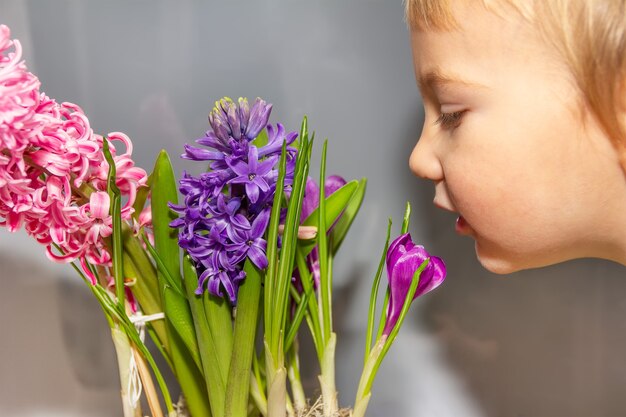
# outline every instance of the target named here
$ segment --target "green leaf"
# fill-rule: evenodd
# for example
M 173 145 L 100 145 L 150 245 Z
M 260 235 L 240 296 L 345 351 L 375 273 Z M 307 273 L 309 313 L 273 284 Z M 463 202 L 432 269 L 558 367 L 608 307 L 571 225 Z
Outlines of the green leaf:
M 154 236 L 155 246 L 156 251 L 162 263 L 169 273 L 174 282 L 174 287 L 178 292 L 183 293 L 181 281 L 182 279 L 180 272 L 180 249 L 178 245 L 178 234 L 176 229 L 170 227 L 169 223 L 177 218 L 177 215 L 169 208 L 168 203 L 178 204 L 178 197 L 175 178 L 170 160 L 166 151 L 162 150 L 159 154 L 156 161 L 153 173 L 153 182 L 151 190 L 152 197 L 151 202 L 152 220 Z
M 202 365 L 202 370 L 205 380 L 210 402 L 211 414 L 215 417 L 224 417 L 225 384 L 220 367 L 220 359 L 217 354 L 212 334 L 205 313 L 202 297 L 195 294 L 198 281 L 198 277 L 189 255 L 185 255 L 183 259 L 183 282 L 192 314 Z
M 156 287 L 156 276 L 151 279 L 147 278 L 145 274 L 150 270 L 148 268 L 137 266 L 135 259 L 125 250 L 123 258 L 125 275 L 129 278 L 134 279 L 135 283 L 131 287 L 133 294 L 139 303 L 144 314 L 149 315 L 164 312 L 160 296 Z M 169 345 L 166 332 L 165 320 L 157 320 L 147 323 L 148 328 L 153 330 L 150 333 L 155 343 L 172 369 L 174 369 L 170 355 Z M 143 275 L 139 274 L 139 270 L 145 271 Z
M 227 382 L 233 346 L 233 334 L 232 311 L 229 301 L 205 291 L 201 297 L 203 301 L 204 310 L 206 318 L 215 346 L 216 354 L 220 362 L 220 368 L 222 380 L 225 387 Z
M 307 322 L 309 326 L 318 357 L 321 362 L 324 346 L 319 315 L 319 309 L 317 301 L 313 296 L 308 301 L 308 309 L 309 313 L 307 317 Z M 299 246 L 296 252 L 296 260 L 300 275 L 303 288 L 305 293 L 313 292 L 313 287 L 311 275 L 304 255 L 301 248 Z
M 332 274 L 330 270 L 331 264 L 328 254 L 327 229 L 326 225 L 333 225 L 326 218 L 327 212 L 326 207 L 325 186 L 325 179 L 327 148 L 327 139 L 323 146 L 320 168 L 319 206 L 317 210 L 318 222 L 317 244 L 319 257 L 319 271 L 320 275 L 318 295 L 321 301 L 321 311 L 322 333 L 325 346 L 329 343 L 332 331 Z M 326 361 L 326 354 L 324 352 L 322 366 L 322 375 L 324 375 L 324 369 L 323 365 Z M 344 209 L 342 208 L 337 215 Z M 324 390 L 322 386 L 323 395 Z
M 179 383 L 188 407 L 194 417 L 199 416 L 211 416 L 208 392 L 202 372 L 198 366 L 184 347 L 185 346 L 179 334 L 173 328 L 172 323 L 167 321 L 170 344 L 173 348 L 172 353 L 173 360 L 177 382 Z M 171 294 L 176 294 L 166 288 L 165 297 L 167 301 L 167 291 Z
M 163 261 L 154 247 L 144 233 L 142 235 L 143 241 L 148 251 L 154 260 L 157 266 L 157 270 L 162 278 L 166 280 L 166 284 L 176 292 L 179 296 L 184 297 L 182 286 L 182 282 L 173 278 L 170 274 L 170 271 L 166 267 Z
M 193 326 L 193 320 L 190 308 L 186 298 L 183 298 L 169 287 L 165 287 L 164 292 L 164 300 L 165 314 L 167 319 L 180 337 L 181 340 L 187 348 L 191 357 L 200 370 L 202 367 L 196 337 L 195 329 Z
M 276 301 L 272 303 L 277 312 L 272 325 L 271 350 L 273 357 L 277 357 L 279 346 L 283 344 L 286 333 L 286 319 L 289 302 L 289 290 L 293 269 L 295 254 L 298 242 L 297 235 L 300 220 L 300 216 L 308 171 L 312 142 L 305 136 L 301 144 L 301 148 L 298 154 L 295 166 L 293 184 L 286 217 L 279 263 L 276 291 Z M 282 362 L 276 366 L 277 369 L 282 366 Z
M 347 207 L 359 189 L 360 183 L 354 180 L 347 183 L 325 199 L 324 205 L 325 207 L 325 220 L 326 230 L 328 230 Z M 319 217 L 319 206 L 306 218 L 302 224 L 304 226 L 313 226 L 318 227 Z M 306 256 L 317 244 L 317 239 L 312 239 L 305 241 L 299 241 L 299 245 Z
M 295 339 L 298 330 L 308 310 L 309 305 L 309 301 L 313 293 L 313 289 L 311 285 L 303 296 L 298 299 L 294 296 L 293 298 L 296 299 L 297 304 L 297 308 L 293 318 L 290 324 L 285 343 L 285 349 L 288 350 L 292 347 L 291 346 Z
M 368 313 L 368 325 L 366 333 L 366 341 L 364 358 L 364 362 L 366 363 L 371 349 L 372 343 L 373 333 L 378 292 L 381 278 L 386 258 L 387 250 L 388 250 L 391 230 L 392 220 L 389 218 L 386 239 L 377 271 L 372 286 L 370 294 L 370 303 Z
M 338 250 L 355 218 L 361 206 L 365 194 L 367 182 L 367 178 L 362 178 L 359 182 L 356 190 L 342 214 L 336 222 L 334 227 L 331 232 L 331 238 L 332 246 L 331 251 L 334 255 Z
M 277 243 L 282 198 L 284 193 L 280 192 L 276 192 L 274 196 L 269 225 L 267 232 L 268 237 L 266 253 L 268 261 L 268 265 L 264 287 L 264 301 L 265 305 L 274 305 L 275 285 L 276 287 L 278 250 Z M 282 190 L 284 187 L 284 182 L 286 170 L 286 144 L 283 143 L 278 171 L 279 173 L 276 185 L 276 190 Z M 274 331 L 272 327 L 274 320 L 275 309 L 270 308 L 264 308 L 264 329 L 267 339 L 271 340 Z
M 411 206 L 409 202 L 407 200 L 406 207 L 401 231 L 401 235 L 407 233 L 409 228 L 410 222 Z
M 260 271 L 247 259 L 244 265 L 246 277 L 238 292 L 237 313 L 235 319 L 234 342 L 226 392 L 226 400 L 225 417 L 247 417 L 247 411 L 251 371 L 258 317 L 262 276 Z

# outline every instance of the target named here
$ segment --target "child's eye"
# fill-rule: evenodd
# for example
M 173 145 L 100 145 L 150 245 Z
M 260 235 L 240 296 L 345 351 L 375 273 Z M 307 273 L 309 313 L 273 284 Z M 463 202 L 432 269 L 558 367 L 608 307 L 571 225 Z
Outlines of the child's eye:
M 439 117 L 435 122 L 435 124 L 440 124 L 445 129 L 452 129 L 458 127 L 460 124 L 462 116 L 465 111 L 458 111 L 450 113 L 441 113 Z

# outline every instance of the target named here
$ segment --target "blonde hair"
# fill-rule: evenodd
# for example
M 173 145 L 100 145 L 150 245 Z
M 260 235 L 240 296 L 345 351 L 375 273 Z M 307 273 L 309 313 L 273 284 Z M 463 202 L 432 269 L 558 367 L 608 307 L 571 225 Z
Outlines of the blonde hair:
M 544 36 L 557 50 L 571 70 L 578 88 L 593 115 L 611 139 L 619 152 L 623 162 L 626 161 L 626 127 L 620 117 L 621 112 L 626 111 L 626 12 L 626 0 L 475 0 L 491 11 L 510 13 L 513 9 L 538 28 Z M 406 0 L 406 19 L 411 29 L 424 30 L 452 30 L 459 25 L 454 18 L 449 0 Z

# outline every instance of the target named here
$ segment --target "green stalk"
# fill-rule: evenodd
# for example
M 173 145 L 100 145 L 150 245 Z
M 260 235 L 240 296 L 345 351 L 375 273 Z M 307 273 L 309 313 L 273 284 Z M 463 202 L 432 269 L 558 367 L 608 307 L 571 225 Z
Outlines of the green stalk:
M 262 278 L 261 271 L 257 268 L 247 259 L 244 265 L 246 277 L 238 292 L 238 303 L 234 331 L 234 341 L 226 392 L 225 417 L 247 417 L 248 399 L 252 361 L 254 353 L 254 344 L 256 333 Z
M 373 332 L 378 291 L 380 285 L 381 277 L 384 266 L 389 243 L 392 223 L 391 219 L 389 219 L 386 240 L 377 271 L 370 294 L 370 301 L 368 313 L 368 323 L 365 342 L 366 343 L 365 347 L 364 362 L 366 362 L 372 345 Z

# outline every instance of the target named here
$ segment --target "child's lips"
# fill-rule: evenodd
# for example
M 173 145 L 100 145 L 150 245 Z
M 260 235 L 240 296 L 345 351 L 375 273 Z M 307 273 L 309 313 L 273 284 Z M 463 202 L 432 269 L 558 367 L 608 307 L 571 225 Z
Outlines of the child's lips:
M 463 235 L 472 235 L 473 230 L 462 215 L 459 215 L 456 221 L 455 229 L 458 234 Z M 435 199 L 433 203 L 437 207 L 443 210 L 455 213 L 459 213 L 456 210 L 443 204 L 439 202 Z
M 469 235 L 473 232 L 471 228 L 463 216 L 460 215 L 457 219 L 455 229 L 458 234 L 463 235 Z

